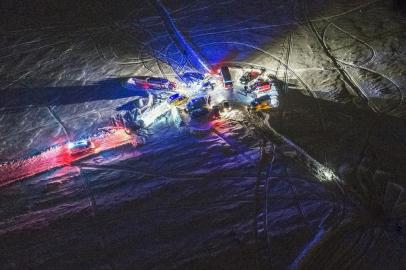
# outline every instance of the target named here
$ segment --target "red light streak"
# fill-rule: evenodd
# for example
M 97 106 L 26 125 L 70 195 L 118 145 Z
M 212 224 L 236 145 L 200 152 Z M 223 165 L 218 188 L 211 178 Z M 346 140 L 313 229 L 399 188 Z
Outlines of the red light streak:
M 0 186 L 8 185 L 12 183 L 47 171 L 53 169 L 69 165 L 75 162 L 100 152 L 115 148 L 129 144 L 136 144 L 133 136 L 128 134 L 124 128 L 118 128 L 111 131 L 111 133 L 104 133 L 100 135 L 89 138 L 90 141 L 94 144 L 94 148 L 82 153 L 72 155 L 66 144 L 53 147 L 46 151 L 36 156 L 26 159 L 8 163 L 0 164 Z

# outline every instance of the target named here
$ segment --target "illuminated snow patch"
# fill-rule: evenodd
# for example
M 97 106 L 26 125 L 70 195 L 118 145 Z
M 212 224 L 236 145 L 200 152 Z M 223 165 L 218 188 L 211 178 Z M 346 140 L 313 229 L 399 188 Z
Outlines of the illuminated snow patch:
M 172 119 L 175 125 L 179 127 L 182 123 L 182 120 L 179 113 L 178 109 L 176 107 L 172 107 L 171 111 Z
M 169 106 L 165 103 L 162 103 L 148 110 L 144 113 L 143 114 L 140 119 L 143 121 L 145 126 L 149 126 L 155 122 L 158 118 L 170 110 Z
M 340 179 L 334 174 L 334 173 L 332 170 L 320 164 L 319 165 L 317 171 L 317 175 L 319 179 L 319 180 L 326 181 L 336 181 Z

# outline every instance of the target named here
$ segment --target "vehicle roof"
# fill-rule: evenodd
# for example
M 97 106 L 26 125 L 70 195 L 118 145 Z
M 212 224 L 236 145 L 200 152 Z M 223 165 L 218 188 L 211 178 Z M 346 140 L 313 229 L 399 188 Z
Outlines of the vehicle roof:
M 270 96 L 269 95 L 265 95 L 263 96 L 262 96 L 258 98 L 254 99 L 257 101 L 261 102 L 262 101 L 269 100 L 270 98 Z
M 179 93 L 176 93 L 168 97 L 168 100 L 172 101 L 179 98 L 183 98 L 187 97 Z
M 150 77 L 147 76 L 135 76 L 130 78 L 135 79 L 144 80 Z
M 148 81 L 163 82 L 168 82 L 168 80 L 164 78 L 154 77 L 150 77 L 149 76 Z
M 84 139 L 82 140 L 77 141 L 73 142 L 70 142 L 68 145 L 69 148 L 72 148 L 82 146 L 86 146 L 91 142 L 88 140 Z
M 262 85 L 266 84 L 270 84 L 270 82 L 262 80 L 258 80 L 256 84 Z
M 251 71 L 247 71 L 243 74 L 252 75 L 260 75 L 260 72 L 252 70 Z
M 74 144 L 87 144 L 89 141 L 85 139 L 81 139 L 83 140 L 79 140 L 72 143 Z
M 180 93 L 176 93 L 172 95 L 168 98 L 176 98 L 182 95 Z
M 269 95 L 266 95 L 262 96 L 253 100 L 251 103 L 252 104 L 258 103 L 268 100 L 270 100 L 270 96 Z
M 196 96 L 191 99 L 191 102 L 206 101 L 206 96 L 202 95 L 198 96 Z
M 206 105 L 207 101 L 205 97 L 206 96 L 200 96 L 198 97 L 193 98 L 188 102 L 187 107 L 190 109 L 196 109 L 205 105 Z

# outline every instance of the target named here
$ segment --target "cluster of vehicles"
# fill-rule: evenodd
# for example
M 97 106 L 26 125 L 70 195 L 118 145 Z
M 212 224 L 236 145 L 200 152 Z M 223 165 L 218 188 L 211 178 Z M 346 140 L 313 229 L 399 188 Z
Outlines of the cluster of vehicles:
M 279 106 L 279 102 L 278 93 L 272 80 L 264 78 L 264 69 L 253 69 L 249 71 L 245 71 L 238 81 L 244 88 L 245 93 L 249 94 L 253 99 L 247 107 L 248 111 L 255 111 L 270 110 Z M 176 92 L 168 97 L 166 101 L 169 105 L 177 107 L 188 113 L 191 118 L 198 118 L 209 114 L 215 118 L 220 118 L 220 113 L 231 109 L 230 103 L 226 100 L 211 106 L 211 99 L 210 95 L 203 94 L 193 97 L 189 97 L 183 94 Z M 148 76 L 138 76 L 127 79 L 126 88 L 142 89 L 149 90 L 174 91 L 177 87 L 176 83 L 167 79 Z M 95 145 L 89 140 L 85 139 L 69 143 L 67 147 L 69 154 L 73 156 L 95 152 Z M 198 73 L 194 74 L 190 73 L 185 75 L 185 80 L 189 83 L 193 83 L 197 82 L 204 91 L 209 88 L 214 89 L 214 84 L 203 75 Z M 230 71 L 226 65 L 220 68 L 220 73 L 223 83 L 223 87 L 228 90 L 232 90 L 234 86 Z
M 244 87 L 245 94 L 251 96 L 253 99 L 251 103 L 247 106 L 248 110 L 252 111 L 270 110 L 279 107 L 279 95 L 274 83 L 271 79 L 264 77 L 265 72 L 265 68 L 257 69 L 252 68 L 252 69 L 243 73 L 239 80 L 240 84 Z M 220 71 L 222 76 L 225 89 L 233 89 L 233 83 L 230 72 L 228 67 L 223 66 Z
M 213 118 L 219 118 L 221 113 L 222 112 L 231 110 L 231 107 L 228 101 L 224 100 L 216 105 L 211 105 L 211 96 L 202 95 L 195 97 L 189 99 L 189 98 L 181 94 L 177 93 L 170 96 L 167 100 L 168 104 L 175 106 L 182 109 L 189 114 L 191 118 L 197 118 L 205 116 L 210 114 Z
M 264 78 L 265 69 L 261 69 L 257 70 L 253 69 L 245 72 L 240 78 L 240 83 L 244 86 L 244 90 L 246 94 L 252 96 L 253 98 L 252 102 L 247 106 L 248 110 L 253 111 L 270 110 L 279 107 L 279 95 L 277 90 L 273 81 L 267 78 Z
M 253 70 L 244 72 L 242 76 L 240 78 L 240 83 L 245 86 L 247 85 L 256 79 L 266 71 L 263 69 L 259 70 Z
M 206 76 L 200 73 L 189 72 L 182 75 L 182 80 L 188 87 L 192 86 L 200 91 L 197 95 L 195 94 L 187 95 L 177 92 L 170 95 L 166 100 L 168 104 L 182 109 L 186 112 L 193 118 L 197 118 L 206 115 L 211 111 L 214 116 L 219 116 L 221 111 L 228 110 L 230 107 L 228 102 L 221 102 L 212 106 L 210 103 L 210 97 L 205 90 L 214 90 L 215 84 Z M 248 110 L 255 111 L 270 110 L 279 106 L 279 99 L 277 90 L 272 79 L 265 77 L 265 68 L 257 69 L 251 68 L 251 70 L 245 71 L 239 79 L 239 83 L 243 88 L 245 95 L 253 99 L 247 107 Z M 166 79 L 144 76 L 131 77 L 127 82 L 127 85 L 148 90 L 166 90 L 171 92 L 176 90 L 177 84 Z M 219 71 L 219 74 L 225 90 L 233 90 L 234 83 L 228 66 L 222 66 Z

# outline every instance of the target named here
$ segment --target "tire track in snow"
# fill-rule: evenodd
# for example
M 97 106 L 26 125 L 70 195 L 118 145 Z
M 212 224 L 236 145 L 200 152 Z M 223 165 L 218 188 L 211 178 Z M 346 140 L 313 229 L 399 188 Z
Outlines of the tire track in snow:
M 60 126 L 61 126 L 67 140 L 68 141 L 70 141 L 70 135 L 66 126 L 59 117 L 56 113 L 50 106 L 45 107 L 47 108 L 50 114 Z
M 371 51 L 371 57 L 370 57 L 363 62 L 356 65 L 362 66 L 366 65 L 372 62 L 376 59 L 376 50 L 369 44 L 365 41 L 357 37 L 343 29 L 334 23 L 330 22 L 325 28 L 323 31 L 322 36 L 323 44 L 327 47 L 325 48 L 329 48 L 329 46 L 327 44 L 326 38 L 326 34 L 331 25 L 343 33 L 349 36 L 353 39 L 365 46 Z
M 374 104 L 374 101 L 369 98 L 369 96 L 355 80 L 347 73 L 350 78 L 364 94 L 368 100 L 368 104 L 372 103 L 371 104 L 375 112 L 387 113 L 389 114 L 397 111 L 398 108 L 404 105 L 405 101 L 404 92 L 396 82 L 385 75 L 381 73 L 375 71 L 364 66 L 372 62 L 376 59 L 376 52 L 374 48 L 366 42 L 359 38 L 346 31 L 332 22 L 330 22 L 326 27 L 323 32 L 322 37 L 323 47 L 330 51 L 331 54 L 336 60 L 338 62 L 351 67 L 366 71 L 370 73 L 378 76 L 385 79 L 396 88 L 399 95 L 399 100 L 398 104 L 389 109 L 381 110 L 378 105 Z M 334 26 L 335 28 L 349 36 L 353 39 L 364 45 L 370 49 L 372 53 L 370 58 L 366 60 L 362 63 L 358 64 L 353 63 L 342 60 L 335 57 L 327 45 L 326 36 L 328 30 L 330 26 Z

